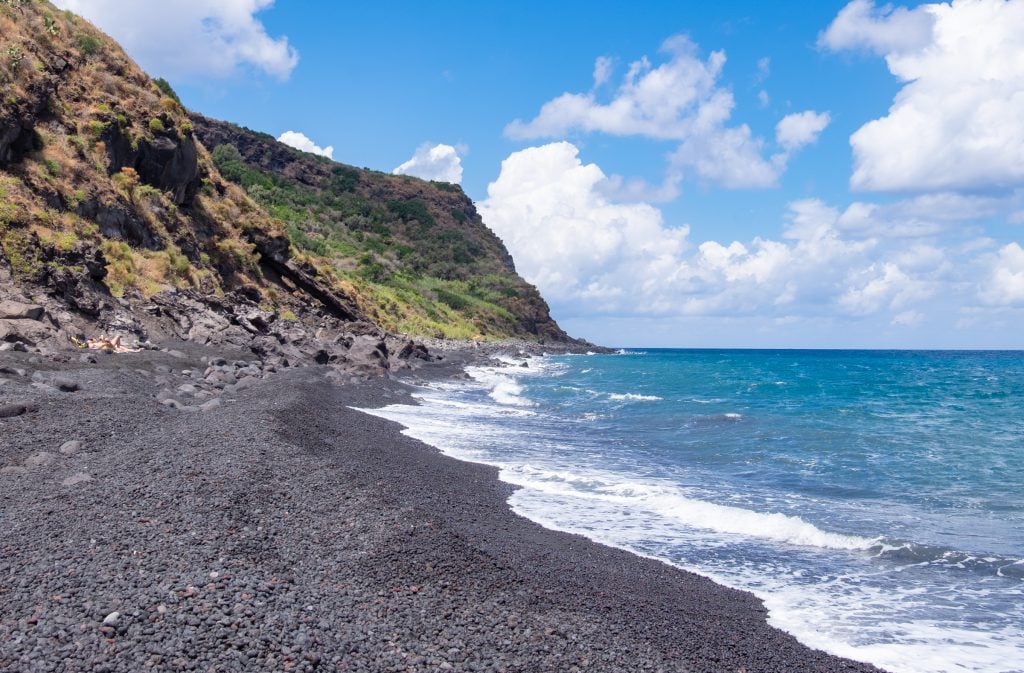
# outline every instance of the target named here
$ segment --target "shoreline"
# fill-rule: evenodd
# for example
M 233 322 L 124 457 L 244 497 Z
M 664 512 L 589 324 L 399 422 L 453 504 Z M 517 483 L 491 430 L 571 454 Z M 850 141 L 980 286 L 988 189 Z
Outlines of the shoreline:
M 422 670 L 879 671 L 873 667 L 810 649 L 766 623 L 766 611 L 757 598 L 655 560 L 545 528 L 513 513 L 506 501 L 513 487 L 498 480 L 497 469 L 444 456 L 439 450 L 403 435 L 399 425 L 348 407 L 368 408 L 414 401 L 404 383 L 388 378 L 337 386 L 322 367 L 285 369 L 251 386 L 222 395 L 223 402 L 202 413 L 177 410 L 154 400 L 154 371 L 200 365 L 156 352 L 109 356 L 94 364 L 29 363 L 26 354 L 0 354 L 0 365 L 27 370 L 0 386 L 0 401 L 29 400 L 37 410 L 0 421 L 0 467 L 19 466 L 0 478 L 0 670 L 110 670 Z M 455 375 L 481 354 L 462 349 L 412 375 L 432 379 Z M 80 382 L 77 392 L 32 388 L 30 369 Z M 53 455 L 36 466 L 24 463 L 41 451 Z M 68 455 L 58 447 L 72 439 L 82 444 Z

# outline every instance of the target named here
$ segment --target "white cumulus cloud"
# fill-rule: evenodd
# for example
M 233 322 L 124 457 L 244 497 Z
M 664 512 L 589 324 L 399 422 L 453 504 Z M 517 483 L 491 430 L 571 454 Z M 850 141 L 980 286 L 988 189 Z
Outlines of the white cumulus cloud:
M 843 8 L 819 39 L 819 43 L 833 50 L 852 49 L 866 49 L 883 56 L 923 48 L 931 42 L 934 18 L 928 10 L 912 10 L 887 4 L 877 8 L 871 0 L 854 0 Z
M 277 140 L 296 149 L 307 152 L 333 159 L 334 146 L 328 146 L 323 148 L 316 145 L 311 139 L 301 132 L 291 131 L 286 131 L 279 136 Z
M 544 104 L 535 118 L 529 121 L 515 120 L 506 127 L 505 134 L 514 139 L 560 138 L 574 131 L 622 136 L 639 136 L 680 143 L 670 157 L 669 182 L 679 182 L 686 173 L 693 173 L 702 180 L 732 188 L 775 186 L 793 151 L 815 139 L 830 119 L 826 113 L 808 112 L 785 124 L 795 129 L 803 120 L 806 142 L 782 146 L 780 151 L 766 159 L 768 144 L 753 133 L 748 124 L 730 124 L 735 104 L 734 95 L 718 82 L 727 57 L 723 51 L 712 52 L 706 59 L 699 58 L 697 45 L 684 36 L 675 36 L 665 41 L 661 47 L 668 60 L 656 66 L 646 57 L 631 63 L 613 97 L 604 103 L 595 89 L 585 93 L 565 93 Z M 594 84 L 603 84 L 610 76 L 610 64 L 605 56 L 595 62 Z M 763 59 L 759 72 L 767 73 L 770 62 Z
M 879 9 L 868 0 L 856 0 L 845 7 L 822 35 L 818 43 L 831 50 L 864 48 L 884 56 L 890 73 L 905 84 L 895 98 L 886 116 L 866 123 L 850 137 L 855 162 L 850 186 L 863 190 L 896 191 L 967 190 L 977 188 L 1010 188 L 1024 184 L 1024 71 L 1020 37 L 1024 32 L 1024 2 L 1001 0 L 954 0 L 950 3 L 921 5 L 911 10 L 886 6 Z
M 525 278 L 536 284 L 557 310 L 623 315 L 784 315 L 788 312 L 863 316 L 884 310 L 912 310 L 912 304 L 931 295 L 929 275 L 944 260 L 941 256 L 929 258 L 924 247 L 905 260 L 911 268 L 903 269 L 871 236 L 844 237 L 838 226 L 842 212 L 815 199 L 791 202 L 781 241 L 758 237 L 746 242 L 709 240 L 694 246 L 689 240 L 689 226 L 667 226 L 660 211 L 645 202 L 617 203 L 606 196 L 604 172 L 596 165 L 581 162 L 577 147 L 564 141 L 514 152 L 503 162 L 500 176 L 488 187 L 488 198 L 478 205 L 485 222 L 505 241 Z
M 564 140 L 509 154 L 478 208 L 485 222 L 507 245 L 522 275 L 550 301 L 555 315 L 571 324 L 623 325 L 623 321 L 662 321 L 661 325 L 742 324 L 771 330 L 781 326 L 813 325 L 831 330 L 837 338 L 870 343 L 877 335 L 929 330 L 956 346 L 956 331 L 994 323 L 1024 305 L 1024 249 L 1016 241 L 999 247 L 990 238 L 978 238 L 976 224 L 1017 205 L 1011 200 L 944 193 L 917 196 L 882 204 L 859 201 L 840 209 L 815 198 L 789 202 L 777 237 L 756 236 L 748 240 L 691 240 L 694 228 L 669 224 L 659 209 L 639 199 L 617 200 L 607 184 L 612 181 L 597 164 L 582 162 L 578 148 Z
M 820 113 L 808 110 L 803 112 L 788 115 L 778 122 L 776 129 L 776 135 L 777 143 L 787 152 L 793 152 L 805 146 L 816 142 L 822 131 L 827 127 L 831 120 L 829 113 Z
M 446 182 L 457 184 L 461 182 L 463 171 L 459 149 L 451 145 L 443 144 L 432 145 L 428 142 L 418 148 L 412 157 L 394 169 L 392 173 L 410 175 L 427 180 Z
M 987 279 L 980 288 L 979 297 L 985 304 L 1001 306 L 1012 305 L 1024 305 L 1024 250 L 1019 243 L 1013 242 L 1002 247 L 998 253 L 985 260 L 992 266 Z
M 488 198 L 477 205 L 486 223 L 507 243 L 521 274 L 539 287 L 547 299 L 569 305 L 578 299 L 607 310 L 632 301 L 645 302 L 657 293 L 659 278 L 673 273 L 686 246 L 687 230 L 665 228 L 660 211 L 644 203 L 618 204 L 611 202 L 599 189 L 606 176 L 597 165 L 580 162 L 577 148 L 565 141 L 515 152 L 502 162 L 501 174 L 488 188 Z
M 282 80 L 288 77 L 298 63 L 298 53 L 285 37 L 271 37 L 256 15 L 274 4 L 274 0 L 174 0 L 55 0 L 55 4 L 85 17 L 120 42 L 134 59 L 149 73 L 174 79 L 224 78 L 234 74 L 242 67 L 248 67 Z

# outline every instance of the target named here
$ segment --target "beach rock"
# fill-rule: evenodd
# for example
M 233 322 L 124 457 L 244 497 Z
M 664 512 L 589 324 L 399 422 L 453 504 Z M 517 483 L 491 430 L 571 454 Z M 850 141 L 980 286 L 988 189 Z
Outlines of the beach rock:
M 416 359 L 430 361 L 431 357 L 426 346 L 409 340 L 398 353 L 398 358 L 403 360 Z
M 171 408 L 182 411 L 197 411 L 200 407 L 184 404 L 174 399 L 164 399 L 160 403 Z
M 56 335 L 53 329 L 43 323 L 34 320 L 16 319 L 0 319 L 0 341 L 11 342 L 18 342 L 33 346 Z
M 53 464 L 57 460 L 57 455 L 51 452 L 39 451 L 29 456 L 24 462 L 24 466 L 28 468 L 43 467 Z
M 92 354 L 87 353 L 83 354 L 79 357 L 79 361 L 84 364 L 97 364 L 97 358 Z
M 182 384 L 177 387 L 178 391 L 185 394 L 194 394 L 198 390 L 196 386 L 191 384 Z
M 0 301 L 0 319 L 29 320 L 39 320 L 43 317 L 44 310 L 42 306 L 24 303 L 11 300 Z
M 6 366 L 2 366 L 0 369 L 0 374 L 7 375 L 22 377 L 26 376 L 27 372 L 23 369 Z
M 218 407 L 221 406 L 222 402 L 220 398 L 213 398 L 204 403 L 199 405 L 199 409 L 203 411 L 209 411 Z
M 74 455 L 82 449 L 83 445 L 81 441 L 77 440 L 71 440 L 63 443 L 59 448 L 59 453 L 66 456 Z
M 0 404 L 0 418 L 9 418 L 19 416 L 33 410 L 33 406 L 29 403 L 19 402 Z
M 27 469 L 21 466 L 6 466 L 0 469 L 0 476 L 17 476 L 22 475 L 27 473 Z
M 235 390 L 241 390 L 252 387 L 258 383 L 260 379 L 254 376 L 246 376 L 238 381 L 238 382 L 234 387 Z
M 180 359 L 186 359 L 187 355 L 183 352 L 179 350 L 167 350 L 167 354 L 173 357 Z
M 390 369 L 388 346 L 385 341 L 372 335 L 362 335 L 354 338 L 347 356 L 349 361 L 358 368 L 378 368 L 384 370 Z
M 121 616 L 120 612 L 114 611 L 104 617 L 102 623 L 106 626 L 112 626 L 117 623 Z
M 84 472 L 79 472 L 61 481 L 63 486 L 74 486 L 83 483 L 93 481 L 93 477 Z
M 52 385 L 63 392 L 75 392 L 80 390 L 80 386 L 77 382 L 65 377 L 57 377 L 52 380 Z

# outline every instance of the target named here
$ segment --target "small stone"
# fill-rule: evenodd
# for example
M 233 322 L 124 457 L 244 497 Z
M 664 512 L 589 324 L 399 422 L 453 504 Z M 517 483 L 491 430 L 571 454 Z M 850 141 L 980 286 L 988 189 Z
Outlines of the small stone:
M 197 390 L 196 386 L 189 384 L 182 384 L 177 387 L 178 391 L 185 394 L 194 394 Z
M 81 450 L 83 445 L 81 441 L 77 440 L 71 440 L 62 444 L 59 448 L 59 452 L 64 455 L 69 456 L 76 454 Z
M 17 376 L 22 377 L 26 376 L 27 372 L 23 369 L 8 366 L 0 367 L 0 374 Z
M 117 611 L 115 611 L 108 614 L 103 620 L 103 624 L 107 626 L 111 626 L 115 625 L 118 621 L 122 615 Z
M 0 418 L 9 418 L 19 416 L 27 412 L 32 410 L 31 404 L 25 403 L 20 403 L 16 402 L 0 405 Z
M 88 474 L 83 472 L 79 472 L 61 481 L 63 486 L 74 486 L 78 484 L 93 481 L 93 478 Z
M 240 390 L 245 389 L 251 387 L 255 385 L 259 382 L 258 378 L 251 376 L 247 376 L 238 381 L 235 387 L 236 390 Z
M 44 451 L 40 451 L 32 454 L 24 461 L 24 466 L 30 468 L 47 466 L 53 463 L 57 459 L 57 455 L 53 453 Z
M 173 357 L 180 359 L 186 359 L 187 355 L 183 352 L 179 350 L 167 350 L 167 354 Z
M 52 385 L 63 392 L 73 392 L 77 391 L 81 388 L 78 383 L 64 377 L 58 377 L 53 379 Z
M 222 403 L 220 398 L 213 398 L 202 404 L 198 407 L 203 411 L 209 411 L 218 407 L 221 406 Z
M 79 362 L 86 364 L 97 364 L 97 358 L 93 354 L 87 353 L 83 354 L 79 357 Z
M 16 476 L 21 475 L 27 473 L 26 468 L 19 466 L 6 466 L 0 469 L 0 475 L 5 476 Z

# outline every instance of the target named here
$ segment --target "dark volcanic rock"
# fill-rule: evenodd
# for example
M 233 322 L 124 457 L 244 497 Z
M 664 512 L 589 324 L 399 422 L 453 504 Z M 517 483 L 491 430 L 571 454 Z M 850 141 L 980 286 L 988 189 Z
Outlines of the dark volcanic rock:
M 81 217 L 95 221 L 105 236 L 125 241 L 133 245 L 151 250 L 162 250 L 166 245 L 162 239 L 139 214 L 136 209 L 125 203 L 106 204 L 94 199 L 88 199 L 78 205 L 76 213 Z
M 171 193 L 173 202 L 178 205 L 190 205 L 198 192 L 201 182 L 197 147 L 193 136 L 188 135 L 181 139 L 165 134 L 158 134 L 151 140 L 145 139 L 137 140 L 133 148 L 132 141 L 116 126 L 111 126 L 104 137 L 108 156 L 108 173 L 113 174 L 126 167 L 134 169 L 144 183 Z

